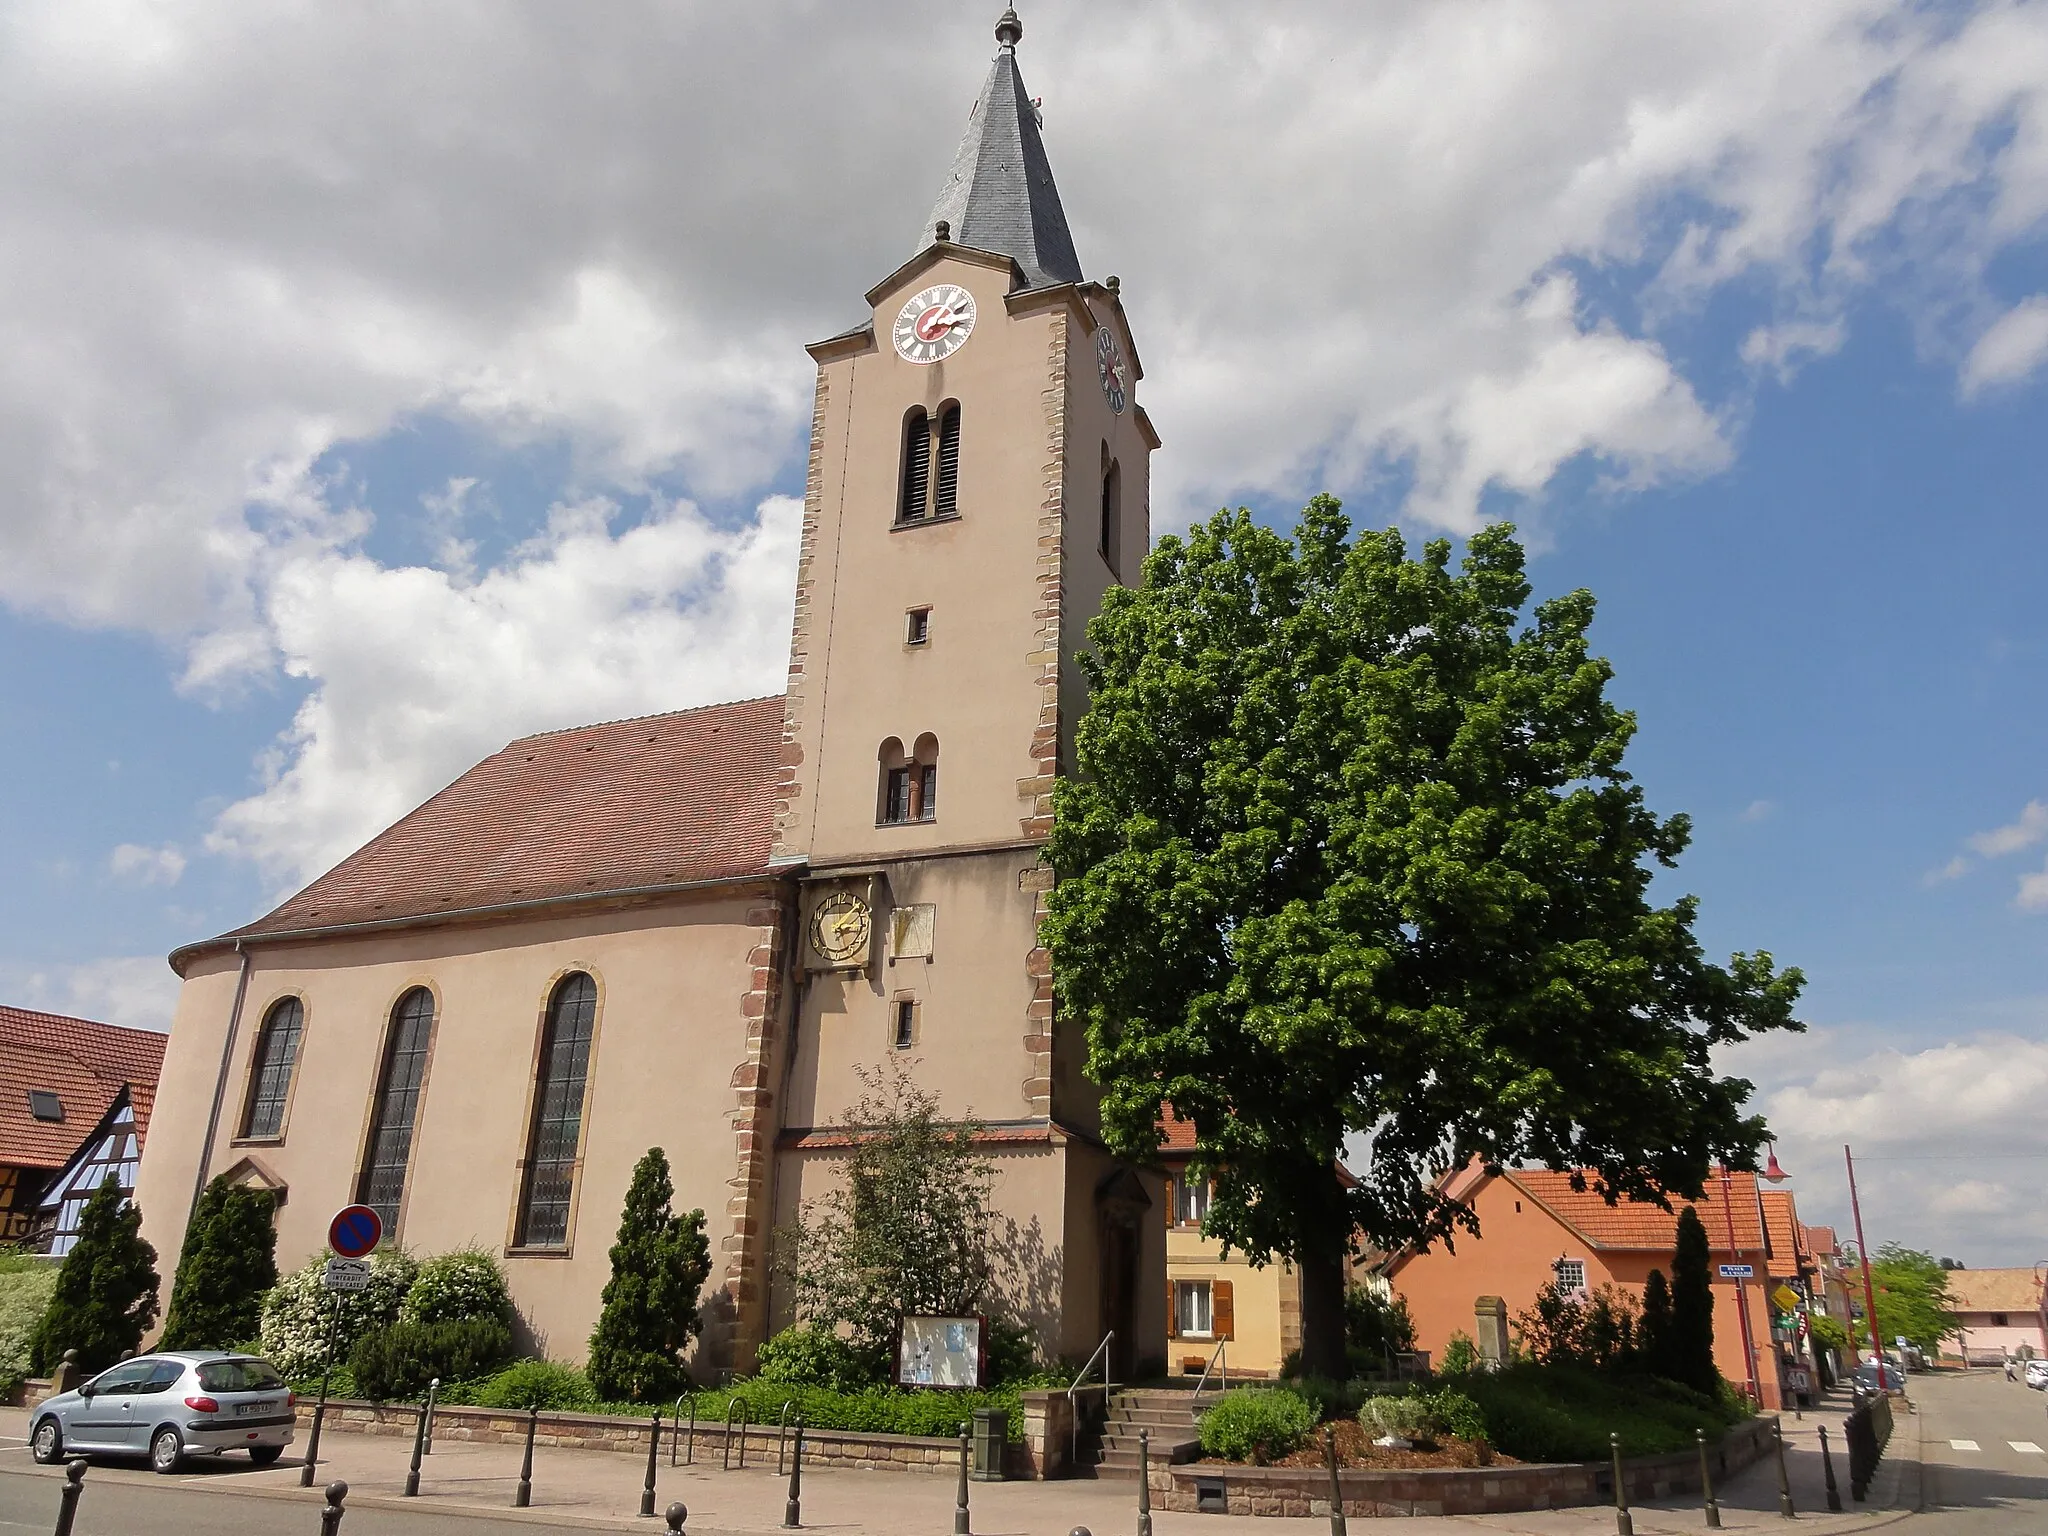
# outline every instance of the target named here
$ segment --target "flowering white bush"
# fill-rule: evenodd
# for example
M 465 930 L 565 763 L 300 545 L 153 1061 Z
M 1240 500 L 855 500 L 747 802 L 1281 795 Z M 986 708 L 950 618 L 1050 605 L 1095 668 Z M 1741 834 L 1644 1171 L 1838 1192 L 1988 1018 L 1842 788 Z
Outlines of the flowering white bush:
M 506 1277 L 496 1258 L 481 1249 L 471 1248 L 434 1256 L 423 1260 L 398 1312 L 401 1322 L 425 1324 L 490 1319 L 510 1323 L 513 1313 Z
M 360 1293 L 334 1293 L 324 1290 L 320 1282 L 327 1256 L 317 1255 L 288 1275 L 264 1297 L 260 1335 L 264 1353 L 287 1379 L 304 1380 L 324 1369 L 330 1323 L 336 1316 L 336 1298 L 340 1299 L 335 1335 L 335 1362 L 345 1361 L 354 1342 L 369 1329 L 394 1323 L 419 1267 L 403 1250 L 379 1248 L 371 1257 L 371 1285 Z
M 31 1343 L 38 1323 L 56 1287 L 58 1269 L 55 1263 L 42 1263 L 0 1273 L 0 1399 L 11 1393 L 29 1373 Z

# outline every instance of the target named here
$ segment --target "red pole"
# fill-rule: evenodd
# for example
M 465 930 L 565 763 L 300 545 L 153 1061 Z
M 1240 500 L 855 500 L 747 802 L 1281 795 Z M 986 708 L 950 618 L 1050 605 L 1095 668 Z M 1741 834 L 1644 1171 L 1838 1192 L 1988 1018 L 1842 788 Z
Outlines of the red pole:
M 1746 1288 L 1743 1280 L 1738 1274 L 1735 1278 L 1738 1312 L 1744 1349 L 1748 1390 L 1753 1401 L 1761 1408 L 1762 1404 L 1755 1349 L 1746 1299 Z M 1735 1263 L 1741 1263 L 1741 1252 L 1737 1246 L 1732 1217 L 1732 1176 L 1725 1162 L 1722 1168 L 1724 1187 L 1724 1216 L 1727 1228 L 1729 1247 Z
M 1882 1377 L 1885 1356 L 1878 1328 L 1878 1320 L 1867 1245 L 1864 1238 L 1860 1214 L 1860 1207 L 1850 1146 L 1846 1143 L 1844 1148 L 1860 1264 L 1866 1293 L 1867 1321 L 1876 1360 Z

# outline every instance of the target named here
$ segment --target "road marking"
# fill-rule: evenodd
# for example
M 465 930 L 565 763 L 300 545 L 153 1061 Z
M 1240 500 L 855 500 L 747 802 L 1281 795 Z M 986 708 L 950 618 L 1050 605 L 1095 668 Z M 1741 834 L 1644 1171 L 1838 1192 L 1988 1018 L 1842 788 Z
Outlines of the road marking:
M 1953 1439 L 1949 1442 L 1953 1450 L 1974 1452 L 1980 1450 L 1979 1444 L 1976 1440 L 1960 1439 Z
M 2008 1443 L 2013 1451 L 2023 1454 L 2043 1454 L 2043 1449 L 2040 1445 L 2030 1441 L 2009 1441 Z

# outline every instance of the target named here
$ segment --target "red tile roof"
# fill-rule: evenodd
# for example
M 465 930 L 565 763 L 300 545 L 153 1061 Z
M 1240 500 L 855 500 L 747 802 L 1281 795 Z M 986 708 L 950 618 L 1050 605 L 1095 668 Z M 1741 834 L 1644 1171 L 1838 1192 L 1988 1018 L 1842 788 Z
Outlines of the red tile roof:
M 1951 1270 L 1947 1276 L 1949 1310 L 1958 1313 L 2036 1314 L 2042 1309 L 2042 1276 L 2034 1269 Z
M 266 916 L 248 926 L 173 954 L 174 966 L 200 950 L 236 938 L 446 914 L 492 906 L 744 876 L 764 871 L 772 848 L 775 788 L 781 754 L 784 700 L 775 696 L 525 737 L 485 760 Z
M 1175 1113 L 1170 1105 L 1165 1105 L 1158 1122 L 1162 1135 L 1161 1148 L 1163 1152 L 1191 1152 L 1197 1144 L 1196 1128 L 1192 1120 L 1184 1120 Z
M 21 1167 L 52 1169 L 62 1166 L 111 1104 L 124 1083 L 130 1085 L 139 1135 L 144 1135 L 167 1040 L 164 1034 L 0 1005 L 0 1163 Z M 65 1116 L 61 1122 L 37 1121 L 29 1110 L 28 1093 L 39 1088 L 57 1093 Z
M 1585 1191 L 1573 1190 L 1569 1171 L 1507 1169 L 1502 1174 L 1596 1248 L 1669 1252 L 1675 1247 L 1678 1213 L 1690 1203 L 1700 1212 L 1712 1251 L 1728 1252 L 1729 1210 L 1719 1178 L 1711 1179 L 1701 1201 L 1672 1200 L 1672 1210 L 1624 1200 L 1611 1207 L 1595 1189 L 1589 1173 Z M 1732 1214 L 1736 1248 L 1761 1255 L 1764 1245 L 1756 1197 L 1756 1176 L 1739 1171 L 1733 1174 Z
M 1835 1229 L 1830 1226 L 1805 1226 L 1803 1234 L 1807 1251 L 1822 1258 L 1833 1257 L 1839 1250 L 1839 1240 Z
M 1802 1261 L 1810 1261 L 1810 1253 L 1797 1218 L 1793 1192 L 1785 1189 L 1764 1189 L 1760 1194 L 1770 1246 L 1769 1272 L 1773 1277 L 1792 1279 L 1800 1273 Z

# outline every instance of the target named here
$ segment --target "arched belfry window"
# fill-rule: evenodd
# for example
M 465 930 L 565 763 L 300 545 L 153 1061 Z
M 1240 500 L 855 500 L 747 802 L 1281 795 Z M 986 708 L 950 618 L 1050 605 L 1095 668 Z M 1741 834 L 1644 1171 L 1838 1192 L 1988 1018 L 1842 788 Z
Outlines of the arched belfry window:
M 408 990 L 394 1006 L 388 1025 L 367 1147 L 357 1189 L 357 1201 L 376 1209 L 388 1233 L 397 1231 L 419 1102 L 423 1090 L 435 1013 L 434 995 L 423 986 Z
M 289 996 L 277 1002 L 267 1014 L 258 1035 L 240 1136 L 247 1138 L 270 1138 L 280 1135 L 303 1028 L 304 1011 L 300 999 Z
M 561 980 L 549 1000 L 540 1051 L 525 1172 L 515 1237 L 516 1246 L 531 1248 L 563 1247 L 567 1244 L 591 1047 L 595 1027 L 597 992 L 593 978 L 579 971 Z
M 958 516 L 958 472 L 962 409 L 957 402 L 947 402 L 934 415 L 916 406 L 905 416 L 897 522 L 901 524 Z
M 1104 464 L 1101 493 L 1099 551 L 1114 575 L 1121 579 L 1121 488 L 1120 465 L 1109 456 L 1106 443 L 1103 450 Z
M 938 776 L 938 742 L 934 735 L 926 733 L 918 737 L 912 750 L 906 755 L 899 738 L 885 739 L 879 753 L 880 772 L 878 822 L 888 826 L 935 820 Z

